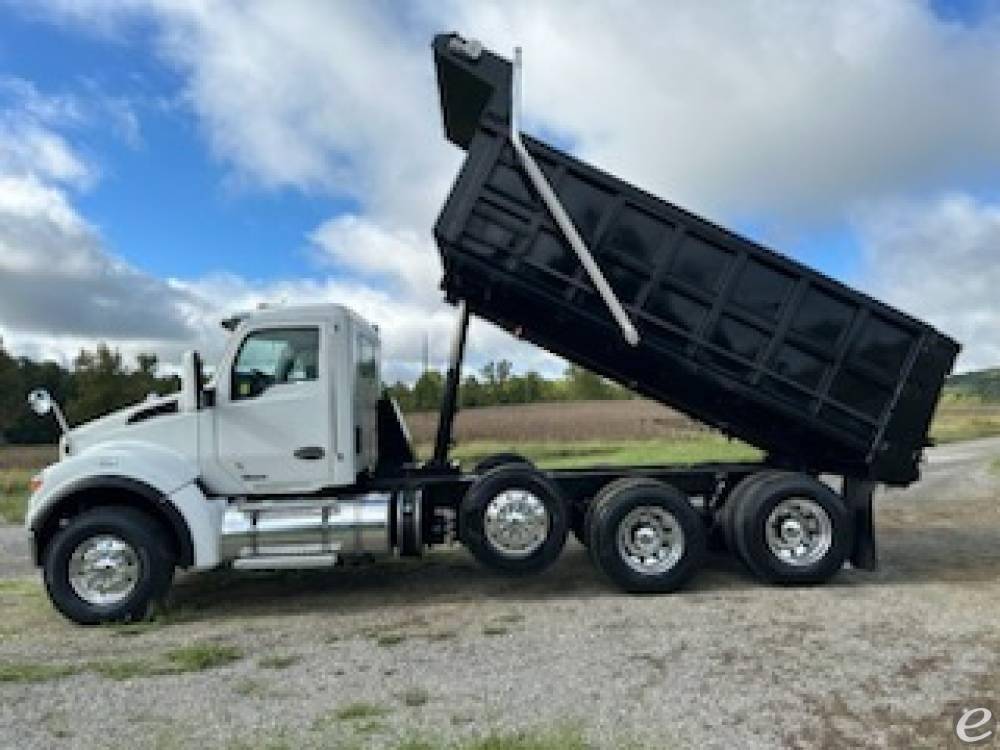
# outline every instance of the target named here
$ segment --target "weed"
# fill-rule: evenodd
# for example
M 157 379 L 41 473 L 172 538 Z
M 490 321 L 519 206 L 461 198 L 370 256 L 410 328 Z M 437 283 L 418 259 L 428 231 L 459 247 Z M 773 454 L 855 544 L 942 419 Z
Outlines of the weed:
M 50 681 L 77 674 L 81 671 L 80 667 L 72 665 L 60 665 L 40 663 L 22 662 L 18 663 L 6 663 L 0 664 L 0 683 L 33 683 Z
M 420 707 L 428 703 L 430 697 L 429 692 L 422 688 L 416 687 L 406 690 L 400 697 L 404 704 L 409 707 Z
M 340 721 L 354 721 L 364 719 L 370 719 L 379 718 L 390 713 L 388 709 L 379 705 L 366 702 L 355 702 L 343 706 L 337 709 L 332 715 L 335 720 Z
M 392 647 L 403 643 L 407 638 L 406 634 L 400 633 L 383 633 L 376 636 L 376 642 L 378 646 L 385 647 Z
M 164 655 L 168 662 L 179 672 L 191 672 L 202 671 L 227 665 L 239 660 L 243 657 L 242 652 L 234 646 L 207 642 L 185 646 L 167 651 Z
M 279 670 L 288 668 L 300 662 L 302 659 L 301 655 L 291 654 L 279 655 L 261 658 L 258 663 L 260 667 L 268 669 Z

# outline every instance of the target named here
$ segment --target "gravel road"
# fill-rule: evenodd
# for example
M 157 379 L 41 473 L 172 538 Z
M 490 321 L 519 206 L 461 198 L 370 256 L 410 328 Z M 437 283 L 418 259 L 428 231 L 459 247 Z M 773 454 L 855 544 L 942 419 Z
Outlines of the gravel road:
M 882 567 L 877 574 L 846 570 L 825 587 L 773 588 L 758 584 L 728 559 L 720 556 L 681 594 L 657 597 L 623 596 L 598 578 L 581 547 L 571 542 L 555 567 L 539 577 L 511 580 L 483 571 L 461 550 L 435 553 L 420 561 L 294 574 L 211 574 L 179 580 L 167 619 L 153 627 L 81 629 L 63 622 L 44 601 L 18 528 L 0 527 L 0 667 L 37 668 L 33 679 L 0 683 L 0 748 L 395 747 L 402 739 L 461 740 L 491 731 L 563 729 L 580 732 L 594 747 L 942 747 L 952 740 L 951 717 L 957 707 L 984 698 L 1000 703 L 1000 479 L 989 465 L 1000 455 L 1000 438 L 932 449 L 922 482 L 909 489 L 880 492 L 877 519 Z M 232 663 L 196 672 L 164 674 L 142 669 L 176 648 L 192 644 L 235 649 Z M 74 674 L 55 678 L 54 665 Z

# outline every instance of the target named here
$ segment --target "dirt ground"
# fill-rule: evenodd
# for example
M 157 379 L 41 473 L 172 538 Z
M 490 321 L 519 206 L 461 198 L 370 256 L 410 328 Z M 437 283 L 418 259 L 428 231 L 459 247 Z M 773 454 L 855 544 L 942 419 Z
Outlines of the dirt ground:
M 727 558 L 719 556 L 683 593 L 657 597 L 623 596 L 599 578 L 579 546 L 571 542 L 555 568 L 535 578 L 509 580 L 480 569 L 462 550 L 433 553 L 423 560 L 300 574 L 207 574 L 178 581 L 168 616 L 152 627 L 83 629 L 63 622 L 44 601 L 18 528 L 0 529 L 0 748 L 172 748 L 395 747 L 419 737 L 435 746 L 495 731 L 570 728 L 595 747 L 708 748 L 821 747 L 941 747 L 953 744 L 952 713 L 959 708 L 1000 699 L 1000 477 L 991 465 L 1000 454 L 1000 438 L 934 448 L 921 483 L 877 498 L 881 569 L 877 574 L 846 570 L 824 587 L 788 588 L 759 585 Z M 150 667 L 181 646 L 224 649 L 230 657 L 183 671 Z

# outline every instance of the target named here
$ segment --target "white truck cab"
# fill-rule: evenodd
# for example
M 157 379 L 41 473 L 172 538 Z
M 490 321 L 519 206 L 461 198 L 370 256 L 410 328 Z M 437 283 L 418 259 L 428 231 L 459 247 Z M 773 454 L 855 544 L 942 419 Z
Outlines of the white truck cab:
M 187 567 L 208 568 L 239 558 L 263 566 L 331 564 L 344 552 L 379 553 L 390 549 L 388 532 L 365 535 L 358 530 L 370 522 L 386 528 L 390 494 L 352 491 L 374 474 L 379 455 L 380 346 L 378 329 L 342 305 L 267 306 L 224 322 L 231 335 L 211 380 L 206 386 L 198 354 L 186 354 L 181 393 L 151 398 L 65 432 L 60 442 L 60 461 L 39 473 L 25 522 L 36 545 L 38 562 L 44 564 L 61 529 L 84 511 L 139 505 L 176 538 L 168 554 Z M 71 591 L 69 616 L 86 621 L 88 606 L 95 618 L 106 619 L 108 607 L 127 601 L 114 596 L 128 589 L 129 580 L 110 581 L 113 572 L 122 569 L 137 578 L 143 561 L 116 558 L 110 532 L 104 542 L 70 552 L 65 572 L 47 580 L 50 592 Z M 66 422 L 47 394 L 36 392 L 30 398 L 39 413 L 55 409 L 62 425 Z M 85 556 L 98 560 L 97 573 Z

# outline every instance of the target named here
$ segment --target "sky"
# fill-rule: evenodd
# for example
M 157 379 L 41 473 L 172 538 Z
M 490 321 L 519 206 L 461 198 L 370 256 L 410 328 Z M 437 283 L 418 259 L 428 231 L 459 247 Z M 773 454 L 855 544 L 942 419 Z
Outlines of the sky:
M 387 377 L 411 380 L 420 372 L 425 338 L 434 364 L 444 364 L 455 314 L 439 293 L 440 264 L 430 230 L 465 154 L 443 137 L 429 44 L 437 31 L 457 31 L 507 55 L 517 43 L 525 49 L 525 131 L 553 140 L 590 162 L 923 318 L 963 342 L 960 370 L 1000 363 L 1000 1 L 856 0 L 852 2 L 569 0 L 315 2 L 311 0 L 0 0 L 0 336 L 9 352 L 69 362 L 78 350 L 104 340 L 128 356 L 152 350 L 169 369 L 189 347 L 217 357 L 225 337 L 218 320 L 261 303 L 339 301 L 381 325 Z M 468 365 L 506 356 L 519 369 L 558 375 L 564 362 L 479 321 L 470 330 Z

